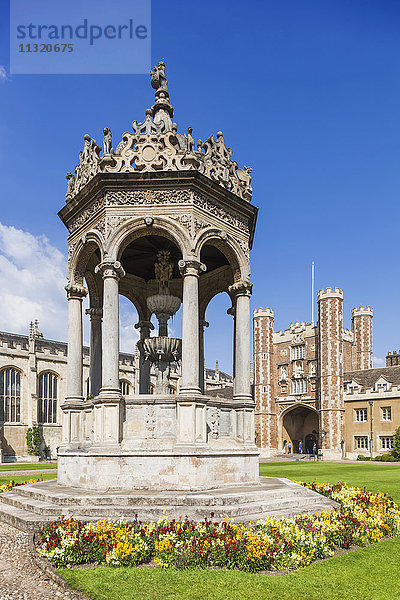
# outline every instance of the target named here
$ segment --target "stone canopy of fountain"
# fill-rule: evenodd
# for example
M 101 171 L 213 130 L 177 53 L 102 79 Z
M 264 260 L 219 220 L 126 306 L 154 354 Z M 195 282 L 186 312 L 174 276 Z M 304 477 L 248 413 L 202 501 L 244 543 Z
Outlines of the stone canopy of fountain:
M 173 265 L 170 261 L 170 252 L 167 250 L 161 250 L 157 256 L 157 261 L 155 264 L 155 277 L 159 284 L 159 293 L 148 297 L 147 301 L 147 305 L 151 313 L 155 315 L 158 321 L 159 327 L 158 336 L 140 340 L 138 343 L 138 348 L 145 360 L 148 360 L 155 365 L 157 377 L 156 386 L 156 394 L 168 394 L 169 388 L 170 363 L 180 361 L 182 354 L 182 339 L 168 337 L 168 321 L 179 310 L 181 303 L 181 298 L 171 295 L 168 287 L 173 271 Z

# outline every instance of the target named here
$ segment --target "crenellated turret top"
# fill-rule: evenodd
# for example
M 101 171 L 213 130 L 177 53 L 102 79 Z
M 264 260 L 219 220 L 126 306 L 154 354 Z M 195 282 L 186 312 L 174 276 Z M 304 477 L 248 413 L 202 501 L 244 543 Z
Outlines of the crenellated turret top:
M 178 133 L 178 126 L 172 122 L 174 111 L 170 103 L 165 72 L 165 63 L 162 59 L 151 73 L 151 84 L 155 91 L 155 101 L 151 108 L 147 110 L 144 122 L 133 121 L 132 126 L 133 132 L 125 132 L 114 150 L 112 144 L 112 134 L 110 128 L 104 127 L 103 150 L 89 134 L 84 135 L 84 148 L 79 154 L 79 164 L 75 167 L 75 171 L 67 173 L 67 186 L 66 201 L 69 202 L 98 172 L 111 173 L 166 171 L 178 171 L 197 170 L 231 192 L 245 200 L 250 201 L 252 197 L 251 176 L 251 167 L 239 168 L 238 163 L 232 159 L 232 149 L 226 146 L 222 132 L 218 131 L 216 139 L 211 134 L 204 143 L 200 138 L 196 145 L 192 133 L 192 127 L 188 128 L 187 134 Z

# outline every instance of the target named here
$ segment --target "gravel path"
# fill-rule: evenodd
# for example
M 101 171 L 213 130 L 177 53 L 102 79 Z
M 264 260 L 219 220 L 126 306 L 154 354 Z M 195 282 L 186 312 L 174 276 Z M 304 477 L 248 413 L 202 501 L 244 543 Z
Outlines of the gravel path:
M 56 583 L 51 580 L 36 566 L 31 557 L 28 543 L 29 535 L 1 522 L 0 525 L 0 600 L 53 600 L 57 599 L 70 600 L 77 598 L 74 594 L 60 588 Z

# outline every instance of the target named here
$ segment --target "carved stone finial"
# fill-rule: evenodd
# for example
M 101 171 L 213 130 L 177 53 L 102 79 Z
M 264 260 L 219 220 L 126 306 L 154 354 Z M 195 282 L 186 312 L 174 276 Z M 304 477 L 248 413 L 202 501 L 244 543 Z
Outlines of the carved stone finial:
M 155 95 L 155 102 L 151 109 L 151 115 L 154 119 L 154 123 L 163 123 L 164 127 L 164 132 L 168 132 L 172 130 L 172 119 L 174 112 L 172 107 L 169 102 L 169 95 L 167 87 L 167 80 L 165 76 L 165 63 L 163 58 L 149 75 L 151 75 L 151 85 L 156 90 Z
M 112 133 L 109 127 L 104 127 L 103 130 L 104 135 L 103 140 L 103 151 L 104 155 L 109 155 L 113 154 L 112 141 Z
M 72 172 L 68 172 L 66 175 L 67 183 L 67 189 L 66 196 L 67 198 L 72 197 L 75 187 L 75 176 Z
M 192 127 L 188 127 L 188 132 L 186 137 L 187 139 L 187 152 L 194 152 L 195 148 L 195 142 L 193 137 L 192 136 L 192 131 L 193 131 Z
M 158 66 L 155 66 L 153 71 L 150 72 L 151 76 L 151 85 L 154 89 L 158 90 L 162 90 L 167 92 L 167 84 L 168 82 L 165 76 L 165 63 L 163 59 L 158 62 Z

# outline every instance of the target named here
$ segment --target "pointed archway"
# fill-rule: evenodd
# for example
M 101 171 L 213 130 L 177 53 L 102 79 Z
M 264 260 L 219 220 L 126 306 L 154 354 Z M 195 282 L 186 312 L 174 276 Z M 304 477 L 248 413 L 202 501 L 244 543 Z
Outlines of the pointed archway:
M 282 433 L 282 447 L 286 453 L 290 442 L 291 444 L 292 452 L 299 452 L 299 444 L 301 441 L 302 452 L 311 453 L 315 442 L 318 448 L 319 430 L 319 416 L 316 410 L 306 405 L 302 404 L 291 407 L 281 416 L 282 425 L 281 429 Z

